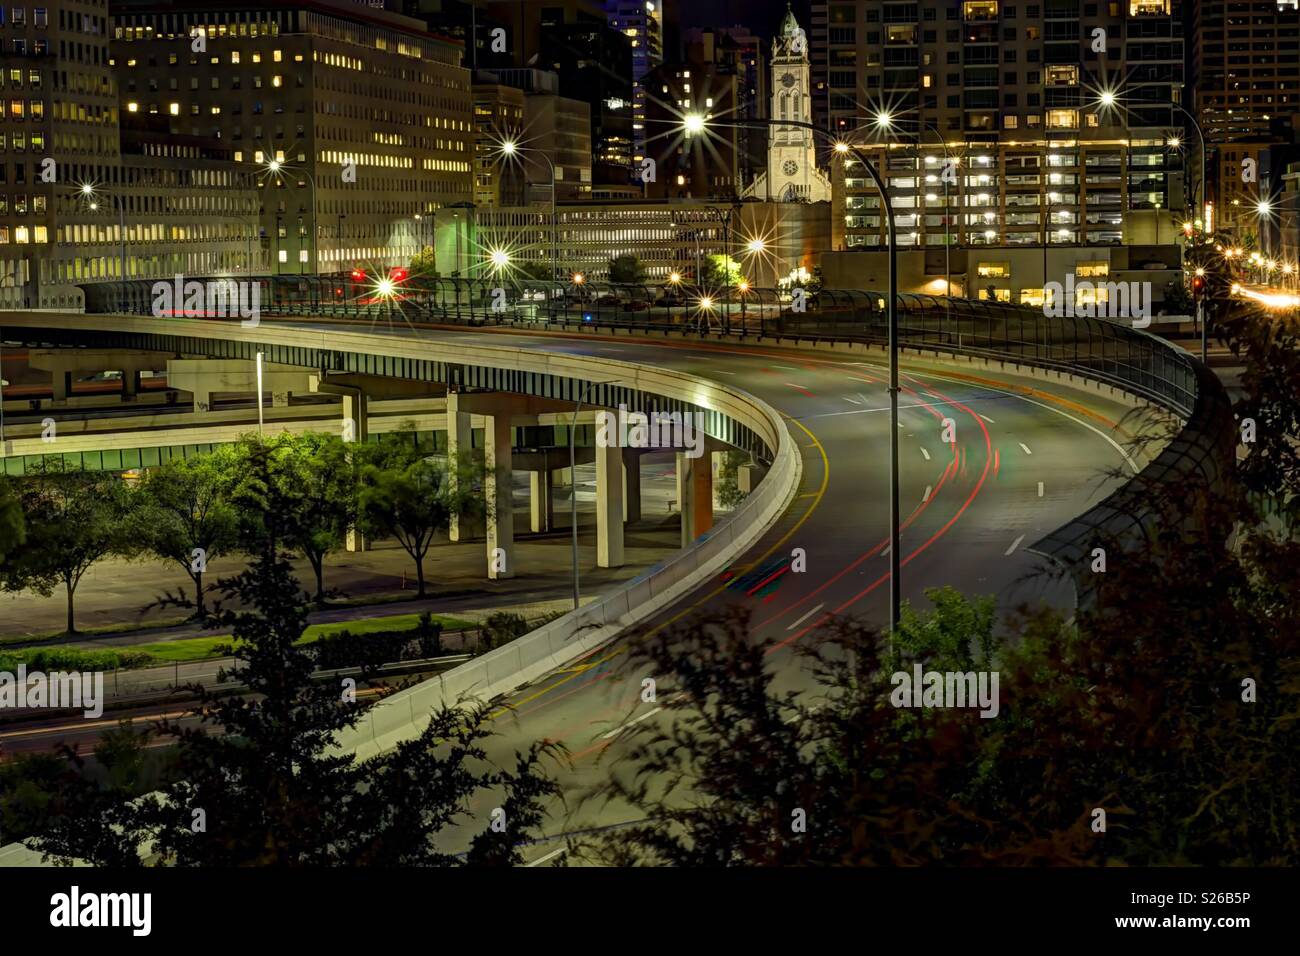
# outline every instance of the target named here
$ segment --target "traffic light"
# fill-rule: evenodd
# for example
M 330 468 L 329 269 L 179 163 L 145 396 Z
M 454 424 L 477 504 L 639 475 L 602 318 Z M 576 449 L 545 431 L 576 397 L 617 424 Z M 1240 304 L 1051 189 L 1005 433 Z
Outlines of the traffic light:
M 364 271 L 360 269 L 354 269 L 351 273 L 351 277 L 354 282 L 360 282 L 365 280 L 366 276 Z
M 1200 299 L 1204 293 L 1206 281 L 1204 276 L 1197 275 L 1192 278 L 1191 288 L 1194 299 Z
M 394 267 L 390 273 L 390 279 L 394 282 L 403 282 L 407 277 L 407 270 L 400 267 Z

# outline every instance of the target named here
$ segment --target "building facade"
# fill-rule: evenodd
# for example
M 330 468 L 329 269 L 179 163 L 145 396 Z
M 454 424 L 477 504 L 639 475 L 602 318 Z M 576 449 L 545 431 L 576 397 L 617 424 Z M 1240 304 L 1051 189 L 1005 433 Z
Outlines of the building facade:
M 1252 229 L 1251 210 L 1263 192 L 1275 193 L 1282 188 L 1283 169 L 1268 171 L 1267 160 L 1271 145 L 1298 142 L 1297 114 L 1300 109 L 1300 11 L 1294 3 L 1271 0 L 1191 0 L 1190 63 L 1197 108 L 1209 150 L 1211 190 L 1222 223 Z M 1272 172 L 1271 183 L 1263 184 L 1268 172 Z
M 647 99 L 646 76 L 664 62 L 664 46 L 662 12 L 659 0 L 610 0 L 607 8 L 609 26 L 628 37 L 632 50 L 633 103 L 632 108 L 632 168 L 636 169 L 646 155 L 646 146 L 648 135 L 646 123 Z
M 111 53 L 122 113 L 166 117 L 171 134 L 209 137 L 231 147 L 235 162 L 262 171 L 263 193 L 260 228 L 270 236 L 276 271 L 287 273 L 345 272 L 359 263 L 393 263 L 406 260 L 423 246 L 421 220 L 441 206 L 473 199 L 474 131 L 470 74 L 460 66 L 461 46 L 427 32 L 420 21 L 343 0 L 265 0 L 256 4 L 202 0 L 160 3 L 149 0 L 120 0 L 114 5 Z

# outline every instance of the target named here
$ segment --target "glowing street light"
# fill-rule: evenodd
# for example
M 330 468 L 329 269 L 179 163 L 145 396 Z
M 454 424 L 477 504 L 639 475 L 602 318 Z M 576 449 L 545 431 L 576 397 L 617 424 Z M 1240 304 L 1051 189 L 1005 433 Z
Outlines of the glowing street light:
M 579 272 L 575 272 L 572 276 L 571 281 L 576 285 L 582 285 L 585 281 L 585 277 L 583 273 Z
M 503 249 L 495 249 L 490 252 L 489 259 L 494 269 L 498 271 L 509 266 L 510 262 L 510 255 Z
M 713 307 L 713 299 L 709 296 L 702 296 L 699 301 L 699 305 L 702 310 L 711 310 Z
M 499 148 L 501 153 L 506 156 L 514 156 L 516 153 L 518 148 L 517 143 L 513 140 L 507 140 L 502 142 Z
M 679 285 L 682 279 L 680 272 L 673 271 L 669 274 L 668 279 L 669 283 L 673 285 Z
M 692 135 L 703 132 L 705 128 L 706 122 L 704 115 L 697 113 L 687 113 L 683 120 L 683 126 L 687 135 Z
M 881 129 L 888 129 L 892 127 L 893 123 L 893 117 L 888 111 L 881 111 L 876 114 L 874 122 L 877 127 Z
M 1272 203 L 1267 199 L 1261 198 L 1255 205 L 1255 209 L 1257 214 L 1262 217 L 1266 217 L 1271 215 L 1273 207 Z
M 1176 149 L 1180 147 L 1181 143 L 1181 139 L 1176 136 L 1170 136 L 1167 141 L 1167 147 Z
M 842 155 L 846 154 L 850 151 L 850 147 L 848 143 L 843 141 L 837 141 L 834 145 L 834 151 L 838 154 Z
M 747 243 L 747 250 L 752 254 L 756 254 L 764 252 L 766 248 L 766 242 L 760 238 L 756 238 Z

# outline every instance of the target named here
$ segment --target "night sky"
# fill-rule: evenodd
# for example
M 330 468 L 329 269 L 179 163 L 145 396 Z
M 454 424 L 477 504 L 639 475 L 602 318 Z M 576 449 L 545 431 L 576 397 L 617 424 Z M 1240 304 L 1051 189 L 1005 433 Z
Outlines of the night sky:
M 730 26 L 738 23 L 749 27 L 758 35 L 770 38 L 785 11 L 786 0 L 680 0 L 681 18 L 684 27 Z M 807 29 L 810 20 L 808 0 L 794 0 L 793 9 L 800 23 Z

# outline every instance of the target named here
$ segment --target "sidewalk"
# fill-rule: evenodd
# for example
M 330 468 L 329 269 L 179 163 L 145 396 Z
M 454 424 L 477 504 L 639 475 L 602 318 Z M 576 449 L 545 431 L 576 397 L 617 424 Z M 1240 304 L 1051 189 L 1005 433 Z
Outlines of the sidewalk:
M 443 539 L 435 543 L 424 560 L 428 598 L 415 602 L 414 562 L 395 541 L 377 542 L 369 552 L 337 552 L 326 559 L 325 586 L 344 592 L 340 600 L 375 600 L 381 603 L 325 609 L 313 615 L 313 624 L 429 610 L 464 617 L 506 606 L 539 607 L 572 598 L 572 577 L 568 487 L 555 487 L 555 531 L 530 534 L 526 492 L 527 474 L 515 475 L 515 578 L 493 581 L 487 579 L 484 541 L 452 544 Z M 179 626 L 142 633 L 83 634 L 59 643 L 105 647 L 212 635 L 199 626 L 179 623 L 188 615 L 182 608 L 144 608 L 169 591 L 193 598 L 193 584 L 179 566 L 153 559 L 131 562 L 111 558 L 93 566 L 76 591 L 76 622 L 79 629 L 157 627 L 171 622 Z M 625 532 L 626 565 L 619 569 L 595 568 L 594 465 L 578 468 L 579 547 L 577 553 L 583 595 L 634 577 L 679 548 L 679 516 L 667 506 L 676 493 L 671 464 L 646 462 L 642 473 L 643 519 Z M 48 598 L 29 592 L 0 594 L 0 647 L 19 646 L 22 637 L 44 637 L 62 632 L 66 619 L 65 593 L 60 587 Z M 246 566 L 243 555 L 212 560 L 205 584 L 236 574 Z M 306 560 L 292 562 L 304 591 L 314 592 L 315 578 Z

